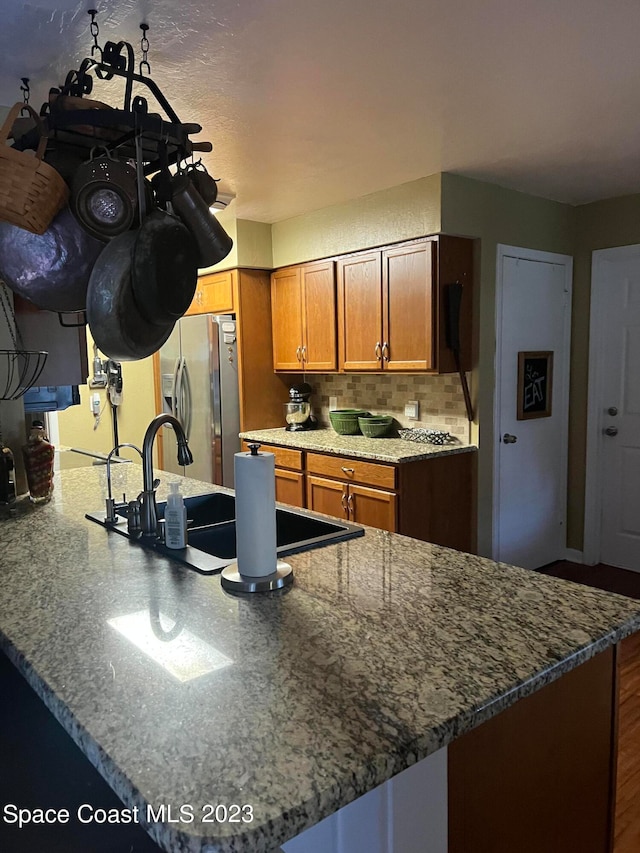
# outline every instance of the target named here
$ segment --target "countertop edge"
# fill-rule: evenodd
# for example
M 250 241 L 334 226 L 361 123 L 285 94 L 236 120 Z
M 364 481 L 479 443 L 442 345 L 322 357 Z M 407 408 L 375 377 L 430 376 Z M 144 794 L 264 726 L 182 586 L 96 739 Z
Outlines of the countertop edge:
M 300 437 L 300 433 L 287 433 L 283 427 L 269 430 L 247 430 L 239 433 L 240 439 L 251 440 L 295 450 L 358 458 L 389 464 L 403 464 L 452 455 L 477 451 L 477 445 L 469 444 L 435 445 L 411 442 L 398 438 L 387 439 L 383 438 L 373 439 L 362 438 L 363 442 L 376 442 L 375 449 L 346 446 L 341 446 L 342 436 L 327 429 L 304 432 L 304 438 L 291 438 L 292 434 Z M 408 449 L 398 452 L 383 452 L 384 444 L 379 442 L 390 440 L 406 445 Z M 331 434 L 337 444 L 329 447 L 319 442 L 314 442 L 313 437 L 315 433 Z

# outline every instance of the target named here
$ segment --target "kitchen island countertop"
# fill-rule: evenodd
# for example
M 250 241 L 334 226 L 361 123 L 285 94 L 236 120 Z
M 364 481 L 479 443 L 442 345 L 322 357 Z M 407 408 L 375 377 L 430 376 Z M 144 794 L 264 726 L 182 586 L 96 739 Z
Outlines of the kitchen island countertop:
M 84 519 L 84 513 L 104 507 L 105 470 L 91 467 L 58 474 L 51 504 L 33 508 L 21 500 L 17 519 L 2 518 L 0 646 L 129 808 L 193 805 L 196 820 L 175 823 L 140 820 L 165 851 L 269 851 L 492 716 L 640 628 L 640 602 L 370 528 L 362 538 L 289 557 L 295 573 L 295 585 L 284 595 L 237 599 L 222 591 L 218 576 L 205 577 Z M 252 822 L 207 823 L 202 820 L 202 804 L 251 804 Z M 140 466 L 132 464 L 114 468 L 114 493 L 138 494 L 142 480 Z M 216 491 L 215 487 L 161 472 L 161 500 L 170 481 L 181 480 L 185 495 Z M 162 649 L 154 661 L 149 655 L 154 635 Z M 133 641 L 145 642 L 147 655 Z
M 271 428 L 273 429 L 250 430 L 240 433 L 240 437 L 245 440 L 308 451 L 348 456 L 395 464 L 417 461 L 430 458 L 468 452 L 477 450 L 477 445 L 461 443 L 456 439 L 452 444 L 438 445 L 409 441 L 395 437 L 369 438 L 362 435 L 340 435 L 331 428 L 320 428 L 312 430 L 288 431 L 284 428 Z

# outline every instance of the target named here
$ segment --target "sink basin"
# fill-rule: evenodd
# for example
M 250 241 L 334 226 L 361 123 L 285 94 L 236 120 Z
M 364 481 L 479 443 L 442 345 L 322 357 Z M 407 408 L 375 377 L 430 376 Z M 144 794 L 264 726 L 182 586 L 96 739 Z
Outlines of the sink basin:
M 363 532 L 361 527 L 354 533 L 350 531 L 356 527 L 339 521 L 335 523 L 280 509 L 276 509 L 276 533 L 278 557 L 343 540 Z M 236 555 L 235 520 L 228 522 L 189 530 L 188 539 L 189 545 L 199 550 L 225 559 L 234 560 Z
M 131 539 L 136 543 L 177 560 L 201 573 L 209 574 L 220 571 L 236 558 L 235 522 L 235 499 L 233 495 L 220 492 L 184 498 L 189 523 L 188 546 L 184 549 L 169 549 L 161 543 L 129 537 L 124 509 L 117 512 L 120 519 L 116 524 L 104 524 L 104 513 L 86 514 L 87 518 Z M 306 510 L 276 508 L 277 555 L 280 559 L 291 554 L 332 544 L 365 534 L 363 528 L 340 519 L 329 520 Z M 166 502 L 159 502 L 157 506 L 158 518 L 163 520 Z

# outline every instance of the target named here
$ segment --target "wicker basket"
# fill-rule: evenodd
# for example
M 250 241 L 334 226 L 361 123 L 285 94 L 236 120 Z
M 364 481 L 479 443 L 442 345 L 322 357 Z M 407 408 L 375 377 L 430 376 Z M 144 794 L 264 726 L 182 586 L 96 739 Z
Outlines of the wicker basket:
M 18 102 L 10 111 L 0 131 L 0 219 L 41 236 L 47 230 L 53 218 L 68 201 L 69 191 L 65 181 L 55 169 L 42 160 L 47 142 L 47 136 L 40 118 L 32 108 Z M 21 110 L 26 108 L 36 121 L 41 137 L 35 156 L 27 152 L 18 151 L 6 145 L 14 122 Z

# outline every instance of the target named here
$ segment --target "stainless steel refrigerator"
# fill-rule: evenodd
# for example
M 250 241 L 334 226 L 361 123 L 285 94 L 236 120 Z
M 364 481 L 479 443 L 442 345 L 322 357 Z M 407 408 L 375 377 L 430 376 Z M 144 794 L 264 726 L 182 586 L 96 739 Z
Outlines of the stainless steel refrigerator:
M 178 321 L 171 336 L 160 350 L 160 364 L 164 410 L 179 419 L 186 432 L 194 463 L 187 468 L 178 465 L 175 436 L 171 427 L 164 427 L 161 467 L 165 470 L 213 483 L 230 487 L 234 486 L 234 454 L 240 450 L 239 429 L 239 401 L 236 336 L 236 321 L 234 315 L 214 315 L 209 314 L 184 317 Z

